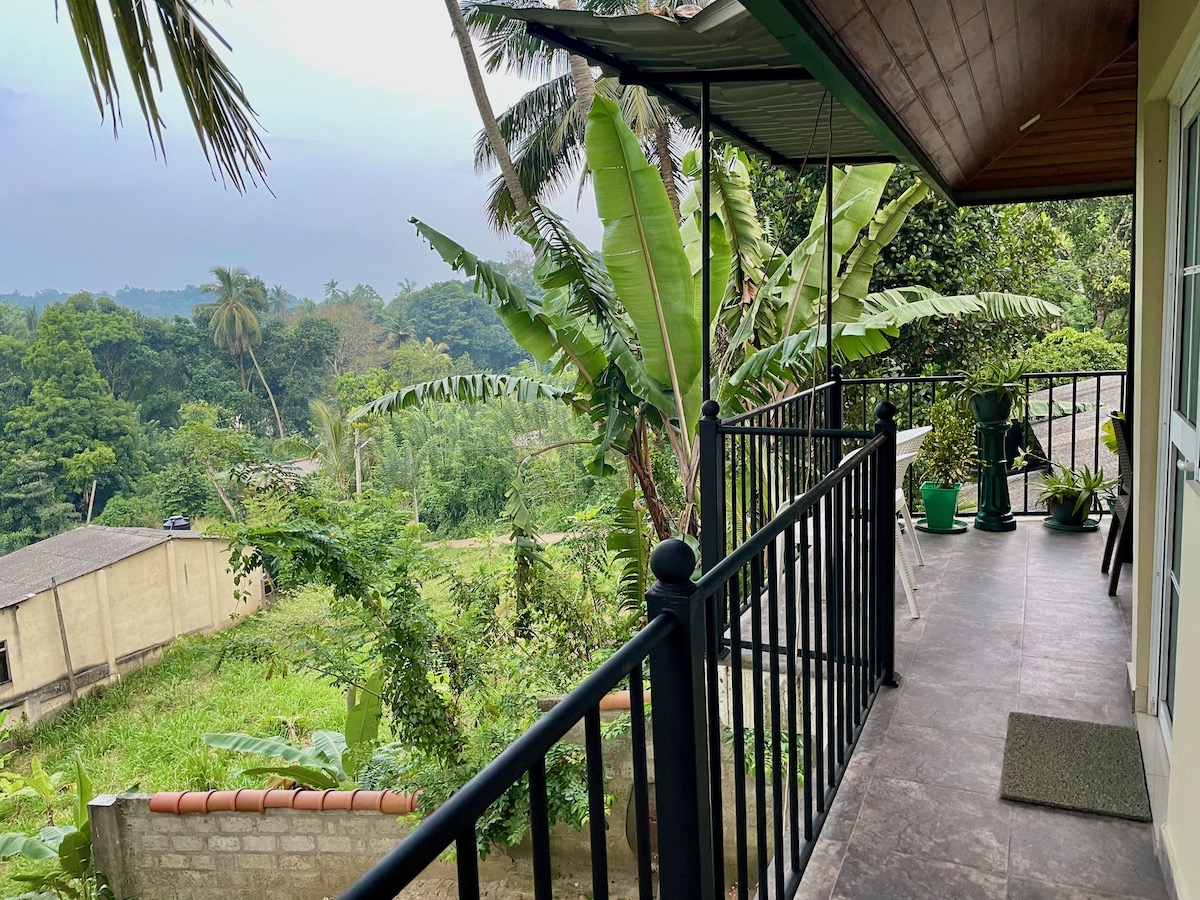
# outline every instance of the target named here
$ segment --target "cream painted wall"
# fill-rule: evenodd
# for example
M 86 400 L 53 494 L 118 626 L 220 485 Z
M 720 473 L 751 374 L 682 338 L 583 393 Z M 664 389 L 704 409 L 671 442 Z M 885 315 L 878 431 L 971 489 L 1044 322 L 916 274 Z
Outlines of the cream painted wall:
M 111 681 L 143 664 L 176 635 L 221 629 L 261 607 L 263 592 L 260 572 L 245 586 L 249 600 L 236 599 L 232 575 L 227 571 L 228 553 L 221 540 L 182 536 L 144 550 L 103 569 L 59 585 L 59 593 L 72 662 L 81 692 Z M 69 700 L 62 643 L 52 591 L 46 591 L 0 612 L 0 640 L 7 641 L 12 682 L 0 687 L 0 708 L 15 708 L 33 721 Z
M 1137 340 L 1134 359 L 1138 390 L 1134 420 L 1136 488 L 1138 495 L 1134 572 L 1134 658 L 1138 701 L 1144 708 L 1151 671 L 1151 636 L 1156 518 L 1166 499 L 1159 496 L 1157 479 L 1160 457 L 1159 436 L 1168 199 L 1168 163 L 1171 111 L 1168 97 L 1200 35 L 1200 0 L 1142 0 L 1139 13 L 1139 98 L 1135 292 Z M 1200 554 L 1185 554 L 1181 576 L 1182 595 L 1179 623 L 1175 702 L 1167 812 L 1161 835 L 1180 900 L 1200 900 Z M 1184 545 L 1194 547 L 1200 539 L 1200 494 L 1188 489 L 1183 513 Z

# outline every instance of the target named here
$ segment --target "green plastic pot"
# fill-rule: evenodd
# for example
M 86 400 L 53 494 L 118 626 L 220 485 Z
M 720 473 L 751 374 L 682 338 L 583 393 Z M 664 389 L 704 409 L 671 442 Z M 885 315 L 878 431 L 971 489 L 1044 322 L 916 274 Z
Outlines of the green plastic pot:
M 1077 496 L 1072 496 L 1062 500 L 1052 497 L 1047 499 L 1047 510 L 1054 521 L 1065 526 L 1078 527 L 1084 525 L 1088 517 L 1090 510 L 1086 505 L 1076 512 Z
M 1008 392 L 992 391 L 972 396 L 970 402 L 972 413 L 977 423 L 984 424 L 1008 423 L 1012 408 L 1012 396 Z
M 936 482 L 927 482 L 921 485 L 921 493 L 925 511 L 925 525 L 931 531 L 951 531 L 954 526 L 954 521 L 957 510 L 957 503 L 961 484 L 946 487 Z

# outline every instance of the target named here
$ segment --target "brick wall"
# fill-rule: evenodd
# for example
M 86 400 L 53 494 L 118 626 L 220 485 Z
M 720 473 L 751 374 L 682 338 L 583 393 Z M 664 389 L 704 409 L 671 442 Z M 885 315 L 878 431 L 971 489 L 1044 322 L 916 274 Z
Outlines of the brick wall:
M 395 816 L 366 811 L 271 809 L 263 813 L 229 812 L 178 815 L 150 812 L 148 795 L 102 795 L 91 803 L 89 810 L 97 868 L 104 873 L 119 900 L 323 900 L 336 895 L 396 845 L 408 831 Z M 482 897 L 533 900 L 531 858 L 527 845 L 493 853 L 480 866 Z M 591 897 L 590 862 L 586 833 L 559 828 L 553 842 L 555 897 L 573 900 Z M 610 879 L 613 900 L 634 900 L 636 893 L 632 854 L 625 845 L 623 814 L 621 823 L 610 822 Z M 453 900 L 458 897 L 453 864 L 439 862 L 400 895 L 405 900 Z

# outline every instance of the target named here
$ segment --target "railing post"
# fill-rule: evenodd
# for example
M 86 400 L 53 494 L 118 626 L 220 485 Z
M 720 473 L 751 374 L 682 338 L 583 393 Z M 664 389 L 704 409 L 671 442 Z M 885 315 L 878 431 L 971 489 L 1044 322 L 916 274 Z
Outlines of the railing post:
M 831 380 L 832 384 L 828 399 L 829 406 L 827 410 L 826 419 L 827 427 L 832 430 L 841 430 L 843 426 L 844 404 L 844 388 L 842 367 L 835 363 L 831 368 Z M 831 439 L 832 464 L 831 471 L 840 464 L 843 452 L 842 439 L 836 436 Z
M 716 900 L 718 893 L 715 881 L 705 703 L 704 668 L 706 633 L 704 604 L 695 599 L 691 578 L 696 562 L 694 551 L 683 541 L 672 539 L 660 543 L 651 554 L 650 565 L 657 582 L 646 592 L 649 618 L 665 614 L 673 616 L 679 625 L 650 655 L 653 743 L 655 754 L 655 786 L 659 859 L 660 897 Z
M 719 430 L 720 420 L 720 404 L 715 400 L 704 401 L 699 428 L 700 477 L 701 565 L 704 572 L 712 568 L 724 555 L 725 524 L 724 519 L 723 461 Z
M 895 540 L 896 440 L 895 406 L 886 400 L 876 405 L 874 429 L 876 435 L 885 435 L 886 439 L 879 451 L 875 465 L 872 528 L 872 542 L 875 562 L 873 609 L 876 622 L 876 655 L 878 671 L 884 685 L 895 686 L 898 682 L 894 671 L 895 653 L 895 581 L 896 575 Z

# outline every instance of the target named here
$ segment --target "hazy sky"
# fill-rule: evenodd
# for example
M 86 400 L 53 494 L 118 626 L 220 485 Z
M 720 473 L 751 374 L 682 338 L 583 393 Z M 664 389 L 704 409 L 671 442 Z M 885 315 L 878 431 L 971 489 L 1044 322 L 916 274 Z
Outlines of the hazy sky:
M 122 93 L 126 124 L 115 141 L 109 123 L 101 123 L 67 21 L 56 23 L 54 0 L 7 0 L 0 11 L 0 292 L 60 289 L 172 288 L 203 281 L 212 265 L 243 266 L 299 296 L 319 297 L 323 282 L 335 277 L 344 287 L 367 281 L 388 297 L 402 278 L 426 282 L 452 276 L 447 267 L 417 238 L 407 218 L 417 215 L 484 256 L 500 258 L 517 243 L 488 231 L 481 210 L 490 176 L 475 175 L 470 154 L 479 122 L 443 3 L 436 0 L 222 0 L 200 7 L 235 49 L 225 54 L 260 116 L 270 154 L 269 183 L 276 196 L 260 188 L 243 196 L 213 180 L 173 85 L 167 83 L 162 108 L 166 123 L 167 165 L 155 157 L 130 89 Z M 487 76 L 493 107 L 501 111 L 529 86 L 509 76 Z M 576 216 L 573 192 L 557 205 L 576 222 L 580 236 L 595 244 L 600 231 L 590 204 Z

